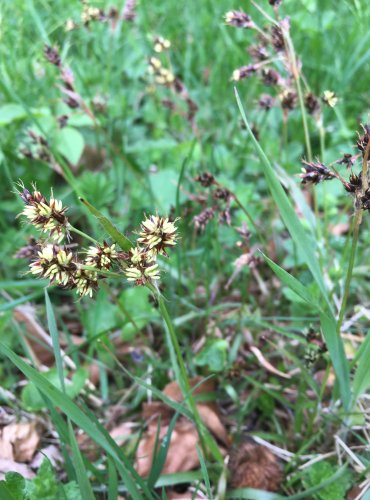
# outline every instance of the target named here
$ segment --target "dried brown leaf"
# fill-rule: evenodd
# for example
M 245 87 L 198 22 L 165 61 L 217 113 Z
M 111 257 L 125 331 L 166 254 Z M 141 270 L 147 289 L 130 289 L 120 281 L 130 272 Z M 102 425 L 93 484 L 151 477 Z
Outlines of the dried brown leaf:
M 31 461 L 40 441 L 40 427 L 38 423 L 34 422 L 26 422 L 22 423 L 13 423 L 6 426 L 0 430 L 0 457 L 3 459 L 13 460 L 19 462 L 27 462 Z

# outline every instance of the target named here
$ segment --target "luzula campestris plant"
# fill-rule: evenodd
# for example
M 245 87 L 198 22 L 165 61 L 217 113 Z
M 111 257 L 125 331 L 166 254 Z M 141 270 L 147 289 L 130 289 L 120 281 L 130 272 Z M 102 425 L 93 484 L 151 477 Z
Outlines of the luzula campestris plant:
M 20 195 L 25 204 L 24 210 L 19 214 L 25 216 L 27 221 L 42 233 L 47 238 L 36 240 L 34 252 L 17 252 L 19 257 L 30 257 L 30 272 L 38 278 L 47 278 L 52 283 L 68 289 L 74 289 L 81 297 L 87 295 L 91 297 L 93 293 L 99 287 L 99 280 L 103 279 L 112 267 L 123 273 L 127 280 L 138 285 L 150 284 L 160 278 L 160 271 L 156 256 L 161 255 L 167 256 L 166 249 L 174 246 L 178 240 L 176 222 L 157 215 L 151 215 L 142 222 L 136 245 L 127 252 L 117 250 L 116 245 L 105 242 L 88 247 L 85 258 L 81 258 L 81 253 L 70 249 L 70 245 L 59 246 L 64 238 L 70 241 L 72 232 L 82 233 L 71 225 L 65 214 L 67 208 L 63 206 L 61 201 L 55 199 L 52 194 L 49 200 L 38 191 L 35 186 L 32 193 L 20 183 Z M 95 241 L 87 235 L 88 239 Z

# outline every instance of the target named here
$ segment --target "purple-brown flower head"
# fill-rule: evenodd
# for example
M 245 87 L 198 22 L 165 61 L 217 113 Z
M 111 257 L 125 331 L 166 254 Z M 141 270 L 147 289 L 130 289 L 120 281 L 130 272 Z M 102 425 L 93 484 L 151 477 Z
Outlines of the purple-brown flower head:
M 349 169 L 354 165 L 357 159 L 357 156 L 349 153 L 345 153 L 342 158 L 336 161 L 337 164 L 344 165 Z
M 266 47 L 262 45 L 253 45 L 248 48 L 248 52 L 251 56 L 254 61 L 257 62 L 261 62 L 267 60 L 269 57 L 269 53 Z
M 281 78 L 278 72 L 270 68 L 264 68 L 262 71 L 262 79 L 264 84 L 268 86 L 273 86 L 278 84 Z
M 352 193 L 357 193 L 361 191 L 362 187 L 362 177 L 361 172 L 357 175 L 352 172 L 351 173 L 349 177 L 349 181 L 343 184 L 346 191 Z
M 60 67 L 61 63 L 61 59 L 58 51 L 56 47 L 46 46 L 44 48 L 44 53 L 45 57 L 48 61 L 50 63 L 58 67 Z
M 241 80 L 249 77 L 257 71 L 257 67 L 255 65 L 251 64 L 249 65 L 243 66 L 233 71 L 232 78 L 232 80 L 236 81 L 240 81 Z
M 202 173 L 196 177 L 195 176 L 195 181 L 200 183 L 203 187 L 208 187 L 214 184 L 215 180 L 213 175 L 208 172 L 204 172 Z
M 312 92 L 308 92 L 305 96 L 304 99 L 304 103 L 308 113 L 312 115 L 316 113 L 320 110 L 320 104 L 318 99 Z
M 302 168 L 302 172 L 300 176 L 302 180 L 302 184 L 317 184 L 325 180 L 331 180 L 337 176 L 332 172 L 323 164 L 319 162 L 307 162 L 302 160 L 304 167 Z
M 274 98 L 270 95 L 266 94 L 262 94 L 264 95 L 261 95 L 259 101 L 258 100 L 259 107 L 263 110 L 268 111 L 273 107 L 274 103 Z
M 297 103 L 298 97 L 295 91 L 290 90 L 286 89 L 279 95 L 280 99 L 282 108 L 286 111 L 290 111 L 294 109 L 295 108 Z
M 370 125 L 361 125 L 363 130 L 363 134 L 358 137 L 357 143 L 357 147 L 360 152 L 361 152 L 364 158 L 365 154 L 369 141 L 370 135 Z M 368 160 L 370 159 L 370 155 L 368 155 Z
M 249 15 L 243 12 L 244 11 L 238 11 L 234 10 L 226 13 L 224 17 L 226 25 L 233 26 L 233 27 L 251 29 L 255 28 L 255 24 Z

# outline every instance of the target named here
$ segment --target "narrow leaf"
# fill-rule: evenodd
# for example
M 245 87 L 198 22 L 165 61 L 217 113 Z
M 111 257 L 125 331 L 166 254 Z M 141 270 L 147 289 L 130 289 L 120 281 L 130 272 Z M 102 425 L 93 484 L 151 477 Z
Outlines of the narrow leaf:
M 104 216 L 101 212 L 91 205 L 86 199 L 80 198 L 80 200 L 97 219 L 102 226 L 119 246 L 120 246 L 123 251 L 129 251 L 133 246 L 132 242 L 111 223 L 108 218 Z
M 313 239 L 308 236 L 284 190 L 271 164 L 259 143 L 256 139 L 251 129 L 237 90 L 235 87 L 236 98 L 241 115 L 251 139 L 253 145 L 263 165 L 263 171 L 269 188 L 273 198 L 281 214 L 281 216 L 293 240 L 304 257 L 305 261 L 320 289 L 324 299 L 330 310 L 331 306 L 327 292 L 318 262 L 315 256 L 316 246 Z

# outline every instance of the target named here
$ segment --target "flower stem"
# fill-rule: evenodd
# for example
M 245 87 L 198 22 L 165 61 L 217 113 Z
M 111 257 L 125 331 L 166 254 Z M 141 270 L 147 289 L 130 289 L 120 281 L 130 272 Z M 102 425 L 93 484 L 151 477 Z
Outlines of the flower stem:
M 87 239 L 95 244 L 99 245 L 99 242 L 87 234 L 83 232 L 71 225 L 68 226 L 70 227 L 68 227 L 70 231 L 75 233 L 86 239 Z
M 167 327 L 172 346 L 176 355 L 178 365 L 180 372 L 180 379 L 178 381 L 184 397 L 188 402 L 194 418 L 198 433 L 203 453 L 206 453 L 206 442 L 215 459 L 221 463 L 223 462 L 223 457 L 214 440 L 205 427 L 200 416 L 192 393 L 192 389 L 189 380 L 177 336 L 166 306 L 163 297 L 157 293 L 153 285 L 147 285 L 150 290 L 156 295 L 161 315 Z
M 362 220 L 362 209 L 360 200 L 356 199 L 355 201 L 356 207 L 354 226 L 350 258 L 348 266 L 344 290 L 343 298 L 339 314 L 337 325 L 337 334 L 340 335 L 341 328 L 343 321 L 352 277 L 357 245 L 359 236 L 359 231 Z M 368 188 L 368 163 L 370 152 L 370 142 L 369 140 L 364 154 L 362 166 L 362 174 L 361 178 L 362 182 L 361 196 L 364 195 Z

